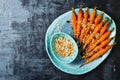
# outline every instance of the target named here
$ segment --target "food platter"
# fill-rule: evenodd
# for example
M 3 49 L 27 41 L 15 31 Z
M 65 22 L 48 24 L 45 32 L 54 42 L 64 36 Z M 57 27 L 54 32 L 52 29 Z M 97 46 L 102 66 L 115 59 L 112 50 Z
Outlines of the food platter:
M 101 57 L 93 61 L 88 64 L 85 65 L 81 67 L 79 66 L 85 61 L 80 58 L 77 58 L 74 62 L 67 64 L 63 63 L 59 61 L 54 57 L 50 48 L 50 40 L 52 35 L 57 32 L 61 30 L 60 29 L 64 32 L 72 36 L 73 36 L 73 31 L 71 27 L 71 24 L 66 22 L 69 20 L 71 20 L 71 17 L 72 11 L 69 11 L 61 15 L 53 21 L 53 22 L 49 27 L 46 33 L 45 40 L 45 44 L 47 53 L 50 59 L 55 66 L 62 71 L 66 73 L 77 75 L 85 74 L 86 73 L 94 69 L 98 66 L 107 58 L 110 53 L 112 49 L 112 48 L 108 51 Z M 114 20 L 113 20 L 108 29 L 110 29 L 114 27 L 114 29 L 111 34 L 110 37 L 112 37 L 116 35 L 116 26 Z M 105 13 L 104 12 L 103 18 L 108 17 L 110 20 L 111 18 L 111 17 Z M 111 44 L 115 42 L 115 38 L 109 43 Z M 98 10 L 95 12 L 98 14 L 102 11 Z M 89 14 L 92 10 L 92 8 L 89 8 Z M 79 10 L 80 9 L 75 9 L 76 14 Z M 85 11 L 85 8 L 82 8 L 83 11 Z M 78 56 L 80 56 L 79 54 Z

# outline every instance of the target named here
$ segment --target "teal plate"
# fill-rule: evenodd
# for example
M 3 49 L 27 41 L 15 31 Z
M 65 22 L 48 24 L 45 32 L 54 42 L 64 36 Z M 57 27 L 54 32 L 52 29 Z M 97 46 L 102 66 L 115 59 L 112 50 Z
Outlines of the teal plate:
M 71 11 L 67 12 L 63 14 L 54 20 L 52 24 L 49 27 L 46 33 L 45 40 L 46 50 L 49 57 L 52 62 L 57 68 L 66 73 L 77 75 L 85 74 L 86 73 L 94 69 L 102 63 L 107 57 L 110 53 L 110 52 L 112 49 L 112 48 L 108 51 L 101 57 L 95 60 L 88 64 L 81 67 L 79 66 L 85 61 L 80 58 L 78 58 L 72 63 L 66 64 L 61 62 L 54 57 L 50 48 L 50 40 L 52 35 L 57 32 L 61 29 L 64 32 L 71 35 L 72 36 L 73 36 L 73 32 L 71 28 L 71 25 L 68 23 L 65 22 L 71 19 L 71 15 L 72 13 Z M 114 19 L 108 29 L 112 29 L 114 26 L 114 29 L 110 36 L 111 37 L 115 36 L 116 34 L 116 26 L 114 21 Z M 108 17 L 110 20 L 111 18 L 111 17 L 105 13 L 104 12 L 103 18 Z M 110 44 L 114 43 L 115 39 L 115 37 L 110 43 Z M 75 9 L 75 12 L 78 13 L 79 9 Z M 100 10 L 97 10 L 97 14 L 101 12 Z M 92 10 L 93 9 L 89 9 L 89 14 Z M 83 8 L 83 11 L 85 11 L 85 8 Z

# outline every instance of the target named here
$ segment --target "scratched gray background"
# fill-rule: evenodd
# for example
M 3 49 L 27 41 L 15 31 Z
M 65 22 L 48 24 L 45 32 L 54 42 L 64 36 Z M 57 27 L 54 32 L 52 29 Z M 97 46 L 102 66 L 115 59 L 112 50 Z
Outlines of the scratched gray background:
M 0 0 L 0 80 L 79 80 L 119 80 L 120 70 L 120 36 L 120 4 L 119 0 Z M 84 7 L 89 6 L 87 7 L 92 7 L 97 6 L 98 9 L 103 10 L 111 16 L 115 21 L 117 25 L 117 37 L 116 35 L 117 46 L 114 47 L 111 53 L 107 59 L 98 67 L 92 71 L 86 74 L 78 76 L 76 76 L 64 73 L 56 68 L 51 62 L 47 55 L 46 51 L 45 50 L 45 34 L 48 27 L 56 17 L 57 17 L 63 13 L 70 10 L 73 5 L 76 9 L 81 3 Z

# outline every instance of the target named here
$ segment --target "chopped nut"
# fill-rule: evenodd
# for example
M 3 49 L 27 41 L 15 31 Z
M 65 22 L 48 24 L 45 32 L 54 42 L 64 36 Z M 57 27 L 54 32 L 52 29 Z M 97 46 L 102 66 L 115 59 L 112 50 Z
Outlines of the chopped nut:
M 74 47 L 72 43 L 71 44 L 70 40 L 67 40 L 67 39 L 63 37 L 58 37 L 60 38 L 56 39 L 55 44 L 55 48 L 57 53 L 63 57 L 66 57 L 71 55 L 74 51 Z

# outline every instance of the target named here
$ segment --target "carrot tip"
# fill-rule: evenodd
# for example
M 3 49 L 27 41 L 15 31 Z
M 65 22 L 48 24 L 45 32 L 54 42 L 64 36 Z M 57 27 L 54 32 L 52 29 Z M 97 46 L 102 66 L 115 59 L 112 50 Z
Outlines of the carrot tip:
M 86 7 L 86 11 L 88 11 L 88 9 L 90 8 Z
M 83 5 L 81 3 L 80 8 L 81 10 Z
M 104 12 L 105 11 L 101 11 L 100 15 L 101 13 L 103 16 Z
M 107 24 L 109 24 L 113 21 L 112 20 L 111 18 L 108 22 L 107 20 Z
M 95 11 L 97 7 L 95 5 L 94 9 Z
M 114 26 L 111 30 L 112 32 L 114 30 Z
M 111 19 L 107 22 L 110 23 L 112 22 L 112 19 Z
M 74 11 L 74 7 L 72 7 L 72 13 Z
M 106 16 L 103 20 L 104 24 L 108 19 Z

